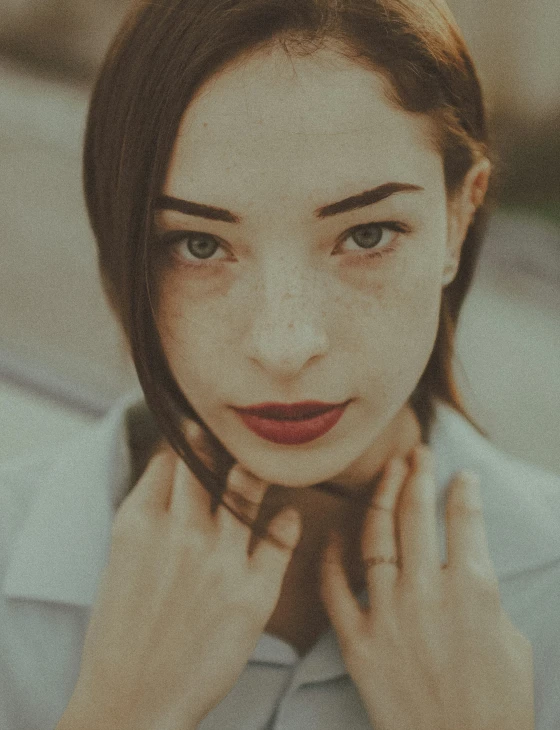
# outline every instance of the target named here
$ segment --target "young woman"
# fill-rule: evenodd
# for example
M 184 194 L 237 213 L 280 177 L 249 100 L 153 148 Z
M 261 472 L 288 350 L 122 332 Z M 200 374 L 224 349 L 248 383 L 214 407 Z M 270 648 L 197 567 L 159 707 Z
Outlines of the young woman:
M 445 3 L 437 0 L 162 0 L 136 5 L 113 43 L 94 90 L 86 133 L 85 189 L 105 289 L 129 343 L 144 394 L 121 400 L 104 421 L 55 460 L 5 469 L 3 583 L 0 723 L 5 730 L 161 730 L 289 728 L 404 730 L 554 730 L 560 711 L 554 679 L 560 657 L 557 605 L 560 591 L 560 479 L 498 451 L 465 413 L 451 373 L 457 319 L 474 274 L 487 215 L 491 164 L 481 91 L 470 55 Z M 21 616 L 13 599 L 36 602 Z

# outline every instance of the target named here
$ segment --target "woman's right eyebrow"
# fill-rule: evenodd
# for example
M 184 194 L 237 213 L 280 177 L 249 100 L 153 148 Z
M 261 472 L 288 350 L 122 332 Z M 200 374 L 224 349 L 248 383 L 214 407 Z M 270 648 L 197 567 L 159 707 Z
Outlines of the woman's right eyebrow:
M 424 191 L 422 187 L 407 183 L 389 182 L 332 204 L 317 209 L 314 213 L 315 217 L 322 219 L 363 208 L 381 201 L 397 193 Z M 239 224 L 243 222 L 243 218 L 229 210 L 164 195 L 156 198 L 156 209 L 160 211 L 167 210 L 173 210 L 184 214 L 216 221 Z

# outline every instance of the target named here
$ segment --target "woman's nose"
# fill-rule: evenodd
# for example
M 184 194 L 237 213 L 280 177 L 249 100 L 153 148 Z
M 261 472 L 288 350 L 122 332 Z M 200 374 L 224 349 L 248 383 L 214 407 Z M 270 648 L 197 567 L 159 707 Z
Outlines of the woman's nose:
M 300 275 L 283 276 L 276 274 L 263 280 L 257 296 L 251 306 L 252 312 L 250 329 L 247 333 L 247 351 L 250 358 L 274 376 L 281 379 L 289 378 L 299 374 L 309 361 L 325 354 L 328 348 L 328 341 L 319 287 Z

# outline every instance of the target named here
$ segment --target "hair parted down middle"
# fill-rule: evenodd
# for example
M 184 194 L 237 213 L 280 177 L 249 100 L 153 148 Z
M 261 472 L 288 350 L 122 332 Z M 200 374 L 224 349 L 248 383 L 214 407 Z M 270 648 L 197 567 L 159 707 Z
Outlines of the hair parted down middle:
M 442 0 L 163 0 L 134 4 L 109 49 L 93 90 L 87 122 L 84 155 L 84 183 L 87 208 L 97 245 L 101 278 L 108 300 L 123 329 L 148 406 L 166 440 L 213 496 L 213 510 L 221 501 L 227 473 L 234 461 L 226 455 L 219 474 L 214 476 L 194 454 L 184 439 L 180 421 L 186 417 L 201 423 L 174 378 L 161 345 L 155 319 L 158 303 L 158 265 L 154 240 L 155 201 L 162 192 L 173 148 L 184 112 L 202 85 L 224 67 L 280 45 L 289 56 L 304 57 L 325 46 L 384 77 L 388 99 L 398 108 L 433 119 L 433 142 L 442 156 L 448 197 L 458 191 L 472 165 L 482 155 L 490 156 L 482 91 L 470 54 L 449 9 Z M 486 435 L 465 411 L 452 372 L 456 329 L 461 308 L 472 282 L 488 218 L 488 200 L 477 212 L 467 234 L 457 277 L 443 292 L 439 328 L 432 355 L 410 401 L 421 423 L 423 441 L 428 441 L 435 416 L 435 399 L 448 403 Z M 329 492 L 329 484 L 314 487 Z

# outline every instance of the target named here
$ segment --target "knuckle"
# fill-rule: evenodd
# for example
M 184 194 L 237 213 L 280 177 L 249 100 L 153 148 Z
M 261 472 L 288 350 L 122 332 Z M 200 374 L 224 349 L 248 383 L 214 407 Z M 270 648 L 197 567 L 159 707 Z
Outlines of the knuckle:
M 428 481 L 425 477 L 418 477 L 415 481 L 413 488 L 404 493 L 402 499 L 402 504 L 403 508 L 409 511 L 424 511 L 433 507 L 433 500 L 430 495 Z
M 261 598 L 251 594 L 247 589 L 246 575 L 239 565 L 233 565 L 231 560 L 221 560 L 210 560 L 207 566 L 209 582 L 217 590 L 232 613 L 236 615 L 247 615 L 256 617 L 258 605 L 260 605 Z
M 447 515 L 455 519 L 465 519 L 470 520 L 475 519 L 479 519 L 483 517 L 483 512 L 481 508 L 473 506 L 462 500 L 454 498 L 456 499 L 449 499 L 446 507 Z
M 441 599 L 439 591 L 435 589 L 433 581 L 422 575 L 415 574 L 403 574 L 400 581 L 399 588 L 399 594 L 401 598 L 402 605 L 408 607 L 410 611 L 416 612 L 421 609 L 429 610 L 440 605 Z
M 199 530 L 189 525 L 188 527 L 182 523 L 176 525 L 171 532 L 170 537 L 172 544 L 179 552 L 185 552 L 191 554 L 202 555 L 208 552 L 208 541 L 206 536 Z
M 248 590 L 244 584 L 242 589 L 237 581 L 237 590 L 233 590 L 230 594 L 233 608 L 243 614 L 249 616 L 254 621 L 259 620 L 262 615 L 268 613 L 270 601 L 266 599 L 269 597 L 262 590 L 261 592 Z
M 450 575 L 458 592 L 469 596 L 469 601 L 473 601 L 480 606 L 495 611 L 501 610 L 501 599 L 499 583 L 496 577 L 487 575 L 478 565 L 467 565 L 467 570 L 460 572 L 452 572 Z
M 251 593 L 254 597 L 254 600 L 261 606 L 270 606 L 274 607 L 277 603 L 280 597 L 282 585 L 282 578 L 279 579 L 276 571 L 268 571 L 265 573 L 252 573 Z
M 168 444 L 160 444 L 155 452 L 149 462 L 150 466 L 154 466 L 157 468 L 173 467 L 177 459 L 177 455 Z
M 427 603 L 431 603 L 435 600 L 437 593 L 434 589 L 434 584 L 431 576 L 426 575 L 420 571 L 416 571 L 407 575 L 406 586 L 408 590 L 408 594 L 411 598 L 413 595 L 415 602 Z

